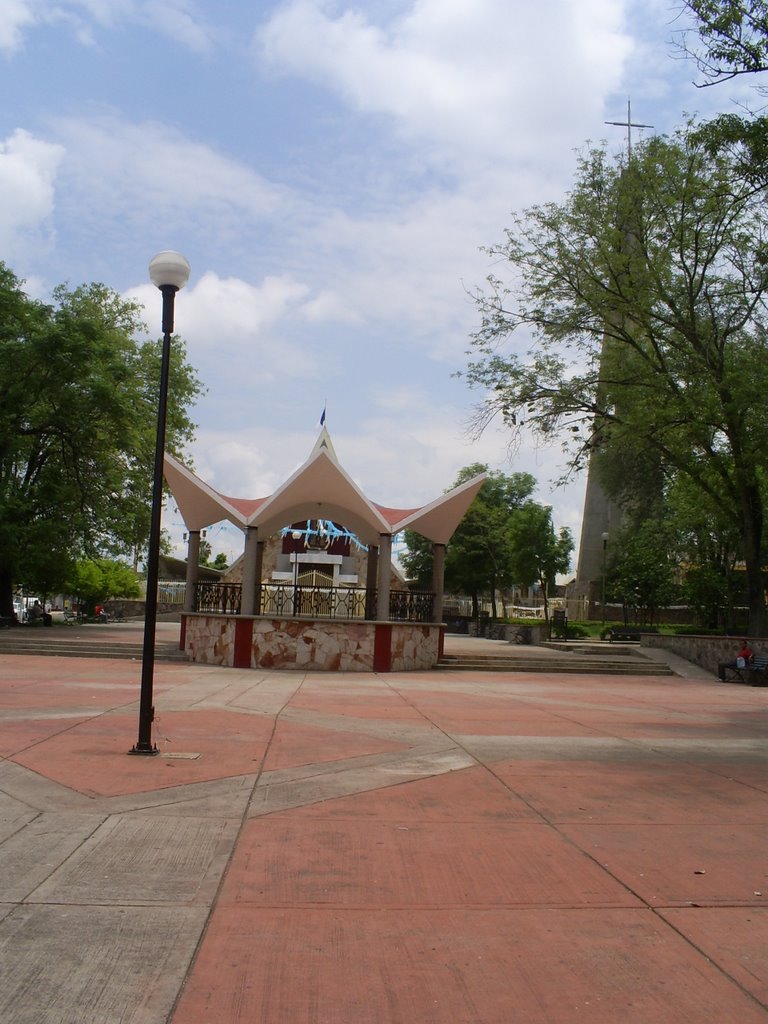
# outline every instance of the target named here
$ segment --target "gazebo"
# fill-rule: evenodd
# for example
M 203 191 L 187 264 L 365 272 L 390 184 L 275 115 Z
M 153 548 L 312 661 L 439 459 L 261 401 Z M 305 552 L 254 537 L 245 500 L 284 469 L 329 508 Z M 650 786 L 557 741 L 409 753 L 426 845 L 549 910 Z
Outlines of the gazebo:
M 181 645 L 193 661 L 241 668 L 372 671 L 399 671 L 432 667 L 441 655 L 443 638 L 442 609 L 444 557 L 447 544 L 484 481 L 483 473 L 422 506 L 396 509 L 369 500 L 339 463 L 328 430 L 323 427 L 308 459 L 271 496 L 254 499 L 234 498 L 216 491 L 170 454 L 165 456 L 165 478 L 189 534 L 185 603 L 182 615 Z M 273 587 L 262 579 L 265 540 L 298 521 L 339 523 L 367 548 L 366 586 L 353 595 L 348 587 L 322 588 L 322 600 L 308 604 L 297 585 Z M 225 519 L 244 532 L 242 582 L 211 585 L 197 579 L 201 531 Z M 419 594 L 392 592 L 392 538 L 406 527 L 421 534 L 433 543 L 434 567 L 431 592 Z

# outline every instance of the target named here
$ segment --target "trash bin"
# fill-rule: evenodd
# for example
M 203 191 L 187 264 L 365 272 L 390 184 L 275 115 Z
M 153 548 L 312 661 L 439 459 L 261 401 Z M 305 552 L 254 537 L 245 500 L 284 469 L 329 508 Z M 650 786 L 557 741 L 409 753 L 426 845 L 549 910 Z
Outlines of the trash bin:
M 550 622 L 551 626 L 550 635 L 550 639 L 553 635 L 559 639 L 567 639 L 567 614 L 565 610 L 558 609 L 553 612 Z

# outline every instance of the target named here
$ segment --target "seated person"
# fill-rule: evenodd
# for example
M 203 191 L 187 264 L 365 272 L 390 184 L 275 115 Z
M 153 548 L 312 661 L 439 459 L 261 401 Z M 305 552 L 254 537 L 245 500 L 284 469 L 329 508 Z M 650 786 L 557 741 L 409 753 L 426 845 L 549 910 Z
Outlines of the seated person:
M 725 681 L 725 670 L 729 668 L 734 669 L 743 668 L 750 664 L 754 657 L 754 653 L 749 646 L 747 639 L 742 639 L 740 648 L 737 652 L 734 660 L 726 662 L 719 663 L 718 668 L 718 675 L 721 681 Z
M 29 609 L 27 614 L 29 621 L 32 622 L 42 621 L 44 626 L 48 626 L 52 624 L 52 617 L 42 606 L 37 599 Z

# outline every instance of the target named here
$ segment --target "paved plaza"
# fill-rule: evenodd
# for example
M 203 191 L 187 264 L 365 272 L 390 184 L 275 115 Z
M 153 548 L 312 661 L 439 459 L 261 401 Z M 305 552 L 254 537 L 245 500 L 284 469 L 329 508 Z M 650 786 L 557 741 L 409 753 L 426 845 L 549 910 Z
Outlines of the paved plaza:
M 617 676 L 514 672 L 438 671 L 382 675 L 257 672 L 158 662 L 155 674 L 157 758 L 127 756 L 137 736 L 139 661 L 0 655 L 0 1020 L 5 1024 L 717 1024 L 768 1023 L 768 689 L 721 683 L 684 662 L 674 664 L 682 675 Z

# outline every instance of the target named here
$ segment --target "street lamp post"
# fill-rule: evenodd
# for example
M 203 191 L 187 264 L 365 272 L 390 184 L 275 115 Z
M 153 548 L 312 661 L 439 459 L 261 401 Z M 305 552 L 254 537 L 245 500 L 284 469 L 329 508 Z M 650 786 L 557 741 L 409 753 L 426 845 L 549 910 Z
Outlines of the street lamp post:
M 602 615 L 602 622 L 605 626 L 606 618 L 606 567 L 607 545 L 609 537 L 608 532 L 603 532 L 601 536 L 602 542 L 602 580 L 601 593 Z
M 181 254 L 171 251 L 163 251 L 152 259 L 149 266 L 150 278 L 162 293 L 162 323 L 163 339 L 157 421 L 150 529 L 147 563 L 146 598 L 138 735 L 137 741 L 130 754 L 155 755 L 159 749 L 152 741 L 152 723 L 154 719 L 153 686 L 162 505 L 164 459 L 171 343 L 174 326 L 175 293 L 185 285 L 189 277 L 190 265 Z

